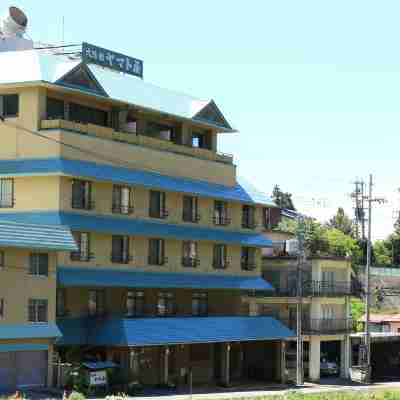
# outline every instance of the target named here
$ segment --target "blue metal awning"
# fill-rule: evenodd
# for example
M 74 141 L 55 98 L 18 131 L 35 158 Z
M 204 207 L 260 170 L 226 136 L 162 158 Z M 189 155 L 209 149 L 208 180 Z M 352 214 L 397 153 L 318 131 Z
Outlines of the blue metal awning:
M 73 251 L 78 249 L 69 228 L 60 226 L 50 226 L 35 224 L 17 223 L 3 220 L 9 218 L 0 216 L 0 247 L 17 247 L 33 249 L 40 249 L 62 251 Z
M 135 186 L 140 186 L 162 190 L 189 194 L 217 199 L 253 204 L 259 204 L 272 207 L 277 207 L 269 196 L 259 191 L 250 184 L 244 180 L 238 179 L 236 186 L 230 186 L 211 183 L 201 180 L 197 180 L 186 178 L 174 177 L 146 171 L 136 170 L 84 161 L 55 158 L 39 159 L 0 160 L 0 176 L 22 176 L 58 174 L 101 181 L 106 181 Z
M 0 340 L 23 339 L 40 339 L 47 338 L 47 339 L 60 337 L 61 335 L 60 331 L 55 323 L 51 323 L 47 324 L 43 323 L 33 323 L 29 324 L 7 325 L 1 325 L 0 332 Z
M 133 270 L 121 270 L 98 268 L 86 268 L 58 267 L 58 285 L 64 287 L 113 287 L 136 288 L 173 288 L 210 289 L 226 289 L 250 291 L 270 291 L 274 290 L 272 286 L 262 278 L 258 276 L 243 276 L 220 274 L 177 273 L 171 272 L 162 273 Z
M 61 225 L 69 227 L 72 231 L 86 231 L 113 234 L 152 237 L 170 238 L 180 240 L 211 241 L 229 244 L 235 244 L 243 246 L 258 247 L 271 247 L 273 242 L 264 235 L 260 233 L 245 233 L 232 231 L 221 228 L 211 228 L 192 226 L 178 225 L 141 219 L 132 219 L 117 217 L 91 215 L 75 213 L 55 212 L 20 212 L 18 213 L 5 213 L 1 215 L 2 220 L 21 222 L 26 222 L 34 224 L 40 224 Z
M 279 321 L 271 317 L 176 317 L 172 318 L 149 318 L 93 320 L 86 328 L 86 334 L 80 334 L 82 338 L 87 338 L 85 344 L 95 346 L 114 346 L 118 347 L 131 346 L 148 346 L 165 345 L 251 341 L 261 341 L 282 340 L 294 337 L 294 333 Z M 58 344 L 63 345 L 76 344 L 76 335 L 70 338 L 68 332 L 72 332 L 67 326 L 74 320 L 65 319 L 59 321 L 60 328 L 63 333 L 63 337 Z M 85 324 L 81 324 L 81 329 L 85 329 Z

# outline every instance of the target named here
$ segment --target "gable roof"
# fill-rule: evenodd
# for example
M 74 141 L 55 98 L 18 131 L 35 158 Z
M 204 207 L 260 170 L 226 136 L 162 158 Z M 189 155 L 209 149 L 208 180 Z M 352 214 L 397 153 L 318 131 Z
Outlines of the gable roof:
M 1 67 L 0 84 L 11 84 L 41 82 L 64 86 L 60 79 L 78 67 L 84 65 L 86 70 L 90 72 L 104 93 L 96 93 L 83 87 L 68 87 L 72 90 L 79 90 L 91 95 L 106 96 L 112 99 L 151 111 L 161 112 L 173 116 L 190 120 L 216 128 L 223 132 L 235 132 L 223 116 L 213 100 L 207 99 L 201 99 L 182 93 L 159 87 L 134 76 L 120 73 L 92 64 L 84 64 L 80 61 L 67 60 L 63 57 L 43 53 L 37 50 L 26 50 L 0 53 L 0 63 Z

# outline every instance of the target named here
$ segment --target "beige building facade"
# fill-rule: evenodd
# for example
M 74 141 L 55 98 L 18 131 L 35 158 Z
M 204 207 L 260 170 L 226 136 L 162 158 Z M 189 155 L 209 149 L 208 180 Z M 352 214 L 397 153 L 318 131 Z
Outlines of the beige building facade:
M 47 360 L 52 359 L 55 363 L 112 362 L 118 370 L 125 385 L 164 385 L 185 389 L 190 379 L 194 384 L 215 383 L 226 385 L 246 380 L 269 381 L 284 381 L 284 341 L 294 336 L 293 332 L 273 316 L 261 316 L 249 293 L 272 291 L 271 285 L 262 278 L 262 249 L 273 244 L 264 233 L 280 219 L 280 211 L 268 197 L 237 177 L 233 156 L 218 152 L 217 135 L 235 133 L 215 103 L 159 88 L 140 79 L 91 64 L 33 50 L 0 53 L 0 62 L 4 70 L 0 79 L 0 133 L 2 140 L 0 151 L 0 218 L 9 223 L 64 227 L 73 237 L 73 248 L 48 255 L 49 271 L 47 278 L 16 281 L 15 272 L 9 272 L 2 294 L 7 304 L 13 304 L 5 325 L 26 320 L 25 302 L 37 292 L 46 297 L 48 322 L 55 322 L 60 330 L 60 338 L 49 344 Z M 7 256 L 10 263 L 24 269 L 28 259 L 28 251 L 17 258 L 11 250 Z M 61 385 L 57 375 L 53 380 L 49 367 L 44 384 L 43 373 L 39 385 Z M 13 388 L 21 386 L 14 378 L 7 378 L 7 387 Z M 13 366 L 12 354 L 0 362 L 8 368 Z M 26 72 L 12 69 L 17 64 L 26 65 Z M 14 281 L 17 291 L 6 290 Z M 18 285 L 26 285 L 22 295 Z

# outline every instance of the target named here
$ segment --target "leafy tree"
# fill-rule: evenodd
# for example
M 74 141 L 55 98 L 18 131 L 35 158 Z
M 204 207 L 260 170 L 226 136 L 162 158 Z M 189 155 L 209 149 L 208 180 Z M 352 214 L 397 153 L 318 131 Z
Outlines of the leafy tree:
M 391 244 L 390 240 L 385 239 L 387 240 L 379 240 L 375 241 L 373 247 L 375 255 L 376 264 L 384 266 L 384 265 L 388 265 L 392 264 L 392 253 Z
M 352 236 L 353 234 L 353 223 L 351 219 L 347 216 L 342 207 L 339 207 L 336 214 L 329 221 L 327 225 L 331 228 L 334 228 L 339 230 L 343 232 L 344 234 Z
M 279 185 L 275 185 L 272 194 L 272 198 L 276 205 L 281 208 L 285 208 L 291 210 L 296 211 L 296 209 L 293 203 L 292 198 L 292 194 L 287 192 L 283 192 L 280 188 Z

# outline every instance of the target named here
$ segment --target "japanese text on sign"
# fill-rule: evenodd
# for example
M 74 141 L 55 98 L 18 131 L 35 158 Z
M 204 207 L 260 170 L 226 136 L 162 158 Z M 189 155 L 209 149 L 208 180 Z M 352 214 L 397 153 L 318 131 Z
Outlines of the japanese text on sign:
M 127 56 L 83 42 L 82 47 L 82 59 L 84 62 L 96 64 L 105 67 L 113 69 L 121 72 L 133 75 L 143 78 L 143 61 Z

